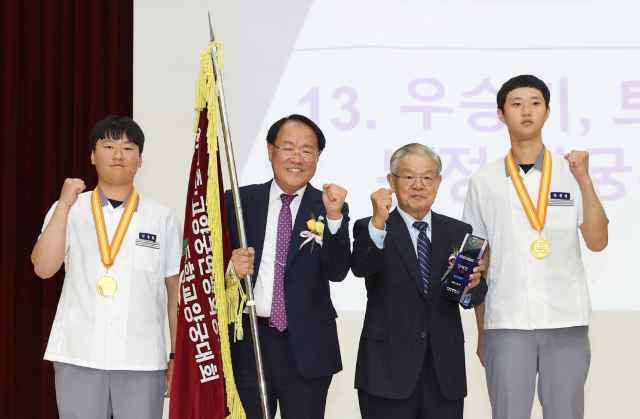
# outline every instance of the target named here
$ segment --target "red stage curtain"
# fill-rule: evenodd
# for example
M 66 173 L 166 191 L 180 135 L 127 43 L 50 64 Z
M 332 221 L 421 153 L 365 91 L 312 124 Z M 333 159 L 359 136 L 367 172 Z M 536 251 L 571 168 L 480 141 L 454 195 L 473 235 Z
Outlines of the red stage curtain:
M 89 189 L 97 184 L 97 175 L 90 161 L 90 131 L 97 121 L 111 114 L 133 116 L 133 0 L 2 0 L 0 8 L 0 198 L 0 417 L 5 418 L 57 418 L 53 364 L 42 359 L 48 339 L 64 277 L 63 270 L 50 279 L 42 280 L 34 274 L 30 256 L 47 211 L 58 198 L 64 179 L 71 177 L 83 179 Z

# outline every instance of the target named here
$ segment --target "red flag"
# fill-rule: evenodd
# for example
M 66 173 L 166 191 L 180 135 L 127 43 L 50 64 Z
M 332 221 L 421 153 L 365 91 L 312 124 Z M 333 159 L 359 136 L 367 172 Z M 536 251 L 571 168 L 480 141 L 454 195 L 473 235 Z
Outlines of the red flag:
M 185 215 L 183 253 L 181 265 L 183 274 L 180 290 L 180 301 L 178 312 L 176 344 L 169 417 L 173 419 L 225 419 L 229 414 L 226 401 L 225 383 L 223 372 L 219 327 L 227 327 L 227 324 L 218 324 L 218 313 L 217 304 L 227 304 L 224 296 L 217 303 L 212 275 L 213 252 L 207 209 L 207 193 L 209 158 L 216 158 L 218 163 L 218 185 L 220 192 L 220 206 L 224 267 L 228 264 L 231 254 L 231 250 L 227 225 L 222 177 L 219 155 L 209 157 L 207 143 L 207 108 L 200 112 L 198 132 L 191 169 Z

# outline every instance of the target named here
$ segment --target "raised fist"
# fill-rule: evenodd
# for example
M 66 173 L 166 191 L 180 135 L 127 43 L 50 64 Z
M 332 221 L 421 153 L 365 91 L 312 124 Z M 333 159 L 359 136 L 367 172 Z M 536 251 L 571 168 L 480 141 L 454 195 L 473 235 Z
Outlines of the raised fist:
M 341 211 L 344 204 L 347 193 L 347 190 L 335 184 L 323 184 L 323 193 L 322 197 L 325 208 L 327 212 L 327 218 L 333 220 L 339 220 L 342 216 Z
M 392 203 L 392 195 L 394 191 L 393 187 L 387 189 L 383 188 L 371 194 L 371 198 L 373 207 L 373 216 L 371 221 L 374 227 L 381 230 L 389 217 L 389 213 Z
M 71 178 L 67 178 L 64 183 L 62 189 L 58 205 L 62 205 L 69 208 L 76 202 L 79 194 L 85 190 L 86 186 L 83 180 Z
M 580 151 L 572 150 L 572 151 L 564 156 L 564 157 L 569 163 L 570 170 L 577 182 L 585 181 L 589 181 L 590 179 L 588 171 L 589 153 L 586 151 Z

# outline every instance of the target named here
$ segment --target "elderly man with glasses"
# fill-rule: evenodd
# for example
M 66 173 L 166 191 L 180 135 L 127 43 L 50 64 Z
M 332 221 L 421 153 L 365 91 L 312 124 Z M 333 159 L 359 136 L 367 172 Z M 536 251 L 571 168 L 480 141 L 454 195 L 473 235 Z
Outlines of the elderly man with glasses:
M 442 179 L 440 156 L 422 144 L 409 144 L 396 151 L 390 161 L 389 189 L 381 189 L 372 194 L 373 216 L 358 220 L 354 226 L 354 238 L 351 268 L 356 277 L 364 277 L 368 299 L 356 366 L 355 387 L 358 391 L 362 419 L 428 418 L 441 419 L 463 419 L 463 400 L 467 393 L 463 333 L 458 303 L 442 297 L 443 277 L 449 266 L 449 257 L 472 229 L 470 225 L 431 211 Z M 481 303 L 486 293 L 486 281 L 482 275 L 484 264 L 481 259 L 471 276 L 471 287 L 479 286 L 473 291 L 470 307 Z M 392 212 L 392 193 L 396 194 L 398 205 Z
M 312 120 L 300 115 L 292 115 L 275 122 L 267 133 L 267 147 L 274 178 L 266 183 L 239 188 L 246 226 L 248 249 L 240 249 L 232 198 L 227 191 L 227 212 L 233 252 L 231 260 L 238 278 L 252 275 L 271 419 L 275 416 L 279 404 L 282 419 L 323 418 L 328 390 L 333 374 L 342 370 L 342 366 L 335 319 L 337 315 L 330 297 L 329 281 L 341 282 L 349 271 L 350 248 L 348 207 L 345 201 L 347 190 L 333 184 L 325 184 L 320 191 L 309 183 L 315 173 L 325 142 L 324 134 Z M 245 339 L 231 344 L 231 352 L 237 388 L 248 419 L 262 418 L 258 381 L 252 339 L 245 334 Z M 250 330 L 248 315 L 243 318 L 244 331 Z

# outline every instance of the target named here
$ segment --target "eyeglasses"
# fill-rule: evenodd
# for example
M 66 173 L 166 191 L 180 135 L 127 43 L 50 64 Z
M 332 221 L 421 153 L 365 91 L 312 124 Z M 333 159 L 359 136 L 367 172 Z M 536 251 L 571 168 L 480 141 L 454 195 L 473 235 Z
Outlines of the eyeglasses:
M 436 178 L 428 176 L 422 177 L 410 176 L 406 176 L 404 177 L 398 176 L 392 173 L 392 175 L 396 177 L 397 178 L 401 179 L 402 183 L 407 186 L 413 186 L 415 183 L 417 179 L 421 179 L 424 186 L 431 186 L 436 182 Z
M 319 152 L 308 150 L 297 150 L 292 148 L 288 146 L 283 146 L 281 147 L 275 144 L 272 144 L 278 151 L 281 156 L 288 159 L 292 158 L 298 152 L 303 160 L 310 161 L 316 158 L 319 154 Z

